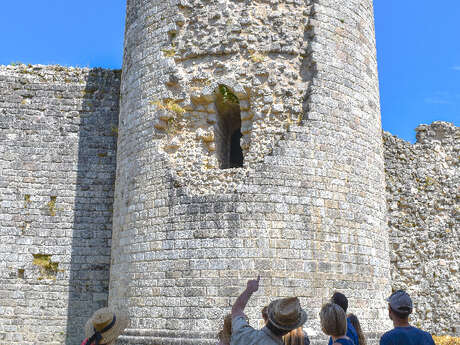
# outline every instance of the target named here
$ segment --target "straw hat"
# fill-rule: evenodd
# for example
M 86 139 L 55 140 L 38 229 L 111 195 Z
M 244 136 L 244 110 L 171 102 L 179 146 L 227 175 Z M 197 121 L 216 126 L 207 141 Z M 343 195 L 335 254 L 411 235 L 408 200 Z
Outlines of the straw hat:
M 284 330 L 292 330 L 297 328 L 301 326 L 305 323 L 307 319 L 307 315 L 305 311 L 301 308 L 299 300 L 297 297 L 292 297 L 290 298 L 285 298 L 276 300 L 270 303 L 268 307 L 268 317 L 270 322 L 279 329 Z
M 124 314 L 119 312 L 115 312 L 109 308 L 102 308 L 96 311 L 87 322 L 85 326 L 85 334 L 88 339 L 94 336 L 96 341 L 99 338 L 99 344 L 107 344 L 117 339 L 128 325 L 130 319 Z

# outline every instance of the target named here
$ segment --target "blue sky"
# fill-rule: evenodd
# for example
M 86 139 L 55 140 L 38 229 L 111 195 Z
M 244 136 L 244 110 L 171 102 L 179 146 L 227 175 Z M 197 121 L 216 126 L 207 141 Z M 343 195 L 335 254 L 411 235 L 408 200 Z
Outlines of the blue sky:
M 415 140 L 415 128 L 418 124 L 441 120 L 460 124 L 460 0 L 445 0 L 436 3 L 426 0 L 374 0 L 383 129 L 411 142 Z M 23 0 L 3 2 L 0 14 L 0 64 L 19 62 L 35 64 L 60 64 L 68 66 L 81 66 L 113 68 L 121 68 L 125 10 L 126 0 L 81 0 L 77 1 L 53 0 Z
M 419 123 L 430 123 L 437 120 L 454 122 L 458 127 L 460 120 L 460 0 L 444 0 L 436 2 L 425 0 L 374 0 L 382 116 L 383 129 L 412 142 L 416 139 L 414 129 Z

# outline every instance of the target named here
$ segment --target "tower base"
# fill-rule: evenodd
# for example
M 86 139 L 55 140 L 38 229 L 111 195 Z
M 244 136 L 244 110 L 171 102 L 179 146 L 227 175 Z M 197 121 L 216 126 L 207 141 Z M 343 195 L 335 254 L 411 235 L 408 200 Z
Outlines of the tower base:
M 124 335 L 118 338 L 117 345 L 216 345 L 218 341 L 215 333 L 190 331 L 157 331 L 147 330 L 129 329 L 125 331 Z M 374 332 L 366 332 L 365 335 L 368 345 L 378 345 L 382 334 Z M 311 345 L 317 345 L 324 344 L 328 341 L 328 337 L 322 334 L 321 335 L 309 336 L 310 342 Z
M 120 336 L 116 344 L 119 345 L 199 345 L 214 345 L 218 343 L 215 333 L 206 332 L 184 331 L 155 331 L 149 330 L 129 329 L 125 331 L 124 336 Z

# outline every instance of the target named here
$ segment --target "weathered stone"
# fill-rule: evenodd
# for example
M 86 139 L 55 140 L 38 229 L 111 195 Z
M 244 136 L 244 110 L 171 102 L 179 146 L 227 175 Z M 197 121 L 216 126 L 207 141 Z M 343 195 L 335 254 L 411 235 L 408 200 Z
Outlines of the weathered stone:
M 0 311 L 0 343 L 29 345 L 74 343 L 81 342 L 82 330 L 87 318 L 95 309 L 107 305 L 112 226 L 111 222 L 116 162 L 116 142 L 118 131 L 118 113 L 120 72 L 98 69 L 19 65 L 15 66 L 0 66 L 0 197 Z
M 309 314 L 308 328 L 314 344 L 324 341 L 316 314 L 335 289 L 345 292 L 350 298 L 350 311 L 355 312 L 372 340 L 390 327 L 384 300 L 392 288 L 405 288 L 412 294 L 416 307 L 414 319 L 430 332 L 458 333 L 458 276 L 458 127 L 444 123 L 419 126 L 415 146 L 385 134 L 382 146 L 372 4 L 372 0 L 264 1 L 166 1 L 156 4 L 149 0 L 128 2 L 124 72 L 120 90 L 120 71 L 43 66 L 0 66 L 0 342 L 15 345 L 81 343 L 83 324 L 93 310 L 106 304 L 110 266 L 110 305 L 129 311 L 132 323 L 120 342 L 124 344 L 215 344 L 215 335 L 236 296 L 244 287 L 247 279 L 262 274 L 262 289 L 251 301 L 247 310 L 253 325 L 260 324 L 260 308 L 276 297 L 298 295 Z M 231 151 L 226 145 L 238 146 L 238 138 L 244 162 L 222 168 Z M 385 190 L 383 153 L 385 157 L 387 196 Z
M 430 125 L 422 125 L 417 128 L 417 142 L 413 145 L 384 132 L 386 183 L 390 238 L 392 249 L 391 263 L 392 285 L 393 289 L 405 289 L 414 297 L 415 307 L 412 322 L 436 334 L 459 334 L 459 314 L 451 311 L 460 306 L 457 293 L 460 287 L 460 283 L 457 266 L 460 261 L 458 250 L 460 246 L 460 234 L 458 198 L 460 175 L 459 169 L 460 129 L 452 124 L 444 122 L 435 122 Z
M 190 0 L 180 6 L 172 0 L 153 7 L 151 1 L 129 2 L 125 46 L 125 64 L 131 67 L 123 72 L 117 180 L 115 193 L 110 298 L 110 304 L 129 309 L 132 319 L 130 336 L 123 341 L 134 343 L 143 339 L 142 329 L 150 329 L 149 342 L 169 343 L 186 329 L 198 331 L 196 343 L 203 343 L 221 326 L 222 318 L 248 278 L 261 272 L 263 292 L 254 296 L 248 308 L 249 319 L 255 324 L 260 317 L 260 307 L 277 297 L 297 294 L 310 311 L 309 327 L 319 329 L 317 314 L 322 302 L 346 282 L 346 291 L 366 330 L 380 332 L 389 327 L 384 298 L 390 293 L 388 236 L 386 225 L 383 155 L 379 114 L 379 104 L 372 6 L 371 0 L 352 0 L 338 4 L 333 0 L 250 2 Z M 150 133 L 138 129 L 151 127 L 161 114 L 150 110 L 140 95 L 148 95 L 149 99 L 172 100 L 186 111 L 178 119 L 177 131 L 157 129 Z M 223 138 L 237 129 L 244 135 L 239 141 L 243 157 L 243 165 L 221 169 L 227 153 Z M 160 50 L 171 45 L 170 36 L 159 34 L 179 12 L 186 18 L 175 32 L 175 55 L 165 63 Z M 183 142 L 177 150 L 160 151 L 174 136 Z M 181 76 L 180 83 L 173 86 L 168 84 L 170 70 Z M 155 295 L 141 292 L 141 287 L 158 289 Z M 338 68 L 340 56 L 345 56 L 347 63 Z M 186 267 L 176 269 L 177 260 L 187 263 Z M 352 18 L 344 24 L 337 18 Z M 159 19 L 155 22 L 143 20 L 150 17 Z M 152 241 L 158 249 L 150 250 Z

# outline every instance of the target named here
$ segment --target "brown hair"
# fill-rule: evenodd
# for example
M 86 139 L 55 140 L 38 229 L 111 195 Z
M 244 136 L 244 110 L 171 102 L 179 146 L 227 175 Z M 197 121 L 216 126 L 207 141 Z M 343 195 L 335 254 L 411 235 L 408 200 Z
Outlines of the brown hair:
M 348 306 L 348 301 L 347 297 L 343 294 L 339 292 L 335 292 L 332 297 L 331 300 L 331 302 L 336 304 L 343 308 L 343 309 L 346 313 Z
M 291 331 L 283 337 L 283 339 L 284 345 L 304 345 L 304 337 L 305 339 L 304 333 L 301 326 L 298 328 Z
M 345 311 L 339 305 L 332 303 L 327 303 L 323 305 L 319 314 L 320 318 L 322 331 L 326 334 L 332 336 L 339 337 L 345 335 L 347 330 L 347 324 Z
M 267 323 L 268 319 L 268 306 L 265 306 L 261 311 L 261 313 L 265 323 Z
M 359 345 L 367 345 L 366 340 L 358 319 L 357 316 L 351 313 L 352 314 L 348 314 L 348 318 L 354 327 L 357 332 L 358 336 Z
M 224 319 L 223 329 L 218 333 L 218 337 L 221 342 L 228 344 L 230 343 L 231 334 L 232 330 L 232 316 L 231 314 L 227 314 Z

